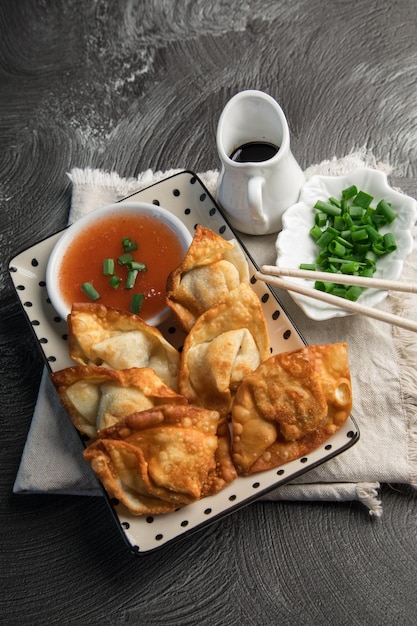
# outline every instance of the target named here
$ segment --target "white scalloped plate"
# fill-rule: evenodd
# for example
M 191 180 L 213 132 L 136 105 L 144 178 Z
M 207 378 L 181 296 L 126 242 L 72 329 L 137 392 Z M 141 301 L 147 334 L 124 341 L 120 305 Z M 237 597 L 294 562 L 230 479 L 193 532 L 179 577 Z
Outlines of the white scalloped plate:
M 271 470 L 248 477 L 236 479 L 221 492 L 168 514 L 148 516 L 134 516 L 119 503 L 105 495 L 119 527 L 131 551 L 136 554 L 142 554 L 156 549 L 170 542 L 186 536 L 248 504 L 273 489 L 290 481 L 351 447 L 359 438 L 359 430 L 351 415 L 341 429 L 317 449 L 307 456 Z M 45 283 L 46 264 L 53 246 L 62 233 L 58 233 L 18 255 L 11 262 L 9 268 L 15 288 L 50 370 L 54 371 L 73 365 L 68 354 L 66 323 L 55 312 L 48 298 Z M 130 196 L 123 201 L 141 201 L 158 203 L 180 217 L 193 234 L 197 222 L 221 234 L 225 239 L 238 238 L 232 230 L 213 199 L 198 177 L 192 172 L 184 171 Z M 305 342 L 286 314 L 275 295 L 265 284 L 254 279 L 253 274 L 257 267 L 242 245 L 248 260 L 253 288 L 261 300 L 270 335 L 272 354 L 304 347 Z M 159 327 L 164 336 L 177 348 L 181 348 L 185 336 L 170 318 Z
M 303 186 L 298 203 L 287 209 L 282 218 L 283 228 L 277 238 L 276 245 L 277 255 L 276 266 L 284 268 L 298 269 L 301 263 L 314 263 L 318 253 L 318 249 L 309 232 L 314 223 L 314 214 L 313 207 L 317 200 L 328 200 L 330 196 L 341 197 L 342 190 L 352 185 L 374 196 L 375 202 L 383 198 L 392 204 L 397 216 L 393 223 L 381 230 L 381 234 L 389 230 L 394 235 L 398 246 L 396 251 L 378 260 L 375 278 L 396 280 L 400 277 L 405 259 L 413 250 L 413 241 L 411 230 L 417 218 L 417 204 L 416 200 L 397 191 L 389 186 L 386 175 L 380 171 L 367 168 L 360 168 L 345 176 L 312 176 Z M 309 318 L 319 321 L 352 314 L 343 309 L 293 292 L 289 292 L 293 299 Z M 386 290 L 368 288 L 360 295 L 358 302 L 363 305 L 374 306 L 382 301 L 388 295 Z M 296 278 L 289 278 L 285 280 L 312 288 L 312 281 Z

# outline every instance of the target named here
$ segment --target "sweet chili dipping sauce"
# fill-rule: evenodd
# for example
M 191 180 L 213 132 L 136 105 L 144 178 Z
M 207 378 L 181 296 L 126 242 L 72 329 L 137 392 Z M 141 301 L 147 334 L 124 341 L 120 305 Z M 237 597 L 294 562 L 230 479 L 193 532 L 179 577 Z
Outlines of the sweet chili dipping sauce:
M 139 314 L 145 321 L 161 311 L 166 305 L 166 283 L 168 275 L 179 265 L 185 255 L 177 236 L 169 226 L 157 218 L 148 215 L 142 216 L 122 213 L 115 216 L 104 217 L 94 224 L 86 228 L 68 248 L 61 265 L 60 274 L 60 281 L 62 293 L 69 306 L 76 302 L 89 302 L 93 301 L 80 289 L 83 283 L 90 282 L 100 295 L 98 302 L 113 307 L 129 311 L 133 293 L 144 293 L 144 299 Z M 145 264 L 147 269 L 138 272 L 133 289 L 125 289 L 128 268 L 119 264 L 117 259 L 125 253 L 122 241 L 126 236 L 137 243 L 137 250 L 131 252 L 135 261 Z M 122 279 L 117 289 L 113 288 L 109 281 L 111 276 L 103 275 L 103 259 L 114 258 L 114 274 Z

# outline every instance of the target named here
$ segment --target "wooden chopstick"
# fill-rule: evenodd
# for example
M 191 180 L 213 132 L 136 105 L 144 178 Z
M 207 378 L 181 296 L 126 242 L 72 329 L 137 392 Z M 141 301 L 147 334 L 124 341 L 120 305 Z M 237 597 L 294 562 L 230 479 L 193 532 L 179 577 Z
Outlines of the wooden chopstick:
M 402 292 L 417 293 L 417 283 L 411 282 L 405 282 L 383 279 L 362 277 L 344 274 L 339 274 L 327 272 L 323 272 L 290 268 L 283 268 L 269 265 L 265 265 L 261 267 L 263 274 L 268 274 L 274 276 L 283 276 L 297 278 L 303 278 L 309 280 L 315 280 L 334 283 L 352 285 L 369 288 L 375 288 Z
M 254 276 L 259 280 L 289 291 L 292 291 L 335 306 L 353 313 L 358 313 L 417 333 L 417 322 L 374 308 L 350 301 L 340 297 L 311 288 L 291 282 L 285 280 L 277 276 L 270 275 L 255 271 Z M 262 266 L 263 269 L 269 266 Z

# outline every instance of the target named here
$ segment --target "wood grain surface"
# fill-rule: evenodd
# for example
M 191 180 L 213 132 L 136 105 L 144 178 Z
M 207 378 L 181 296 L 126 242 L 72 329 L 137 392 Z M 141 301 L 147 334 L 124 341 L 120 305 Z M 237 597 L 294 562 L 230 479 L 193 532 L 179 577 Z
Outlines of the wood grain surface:
M 371 520 L 363 506 L 356 503 L 256 503 L 186 539 L 142 558 L 130 555 L 102 499 L 40 495 L 14 496 L 12 490 L 37 395 L 43 362 L 9 279 L 7 268 L 10 258 L 66 225 L 71 190 L 67 172 L 73 167 L 98 167 L 131 177 L 146 169 L 185 168 L 200 172 L 220 167 L 214 140 L 219 114 L 230 97 L 242 89 L 257 88 L 274 95 L 286 113 L 291 131 L 292 150 L 302 167 L 364 147 L 393 167 L 393 181 L 413 196 L 417 196 L 417 6 L 414 0 L 280 0 L 55 0 L 1 0 L 0 7 L 0 189 L 1 299 L 0 334 L 1 380 L 0 391 L 1 429 L 0 486 L 1 509 L 0 624 L 199 624 L 220 625 L 415 624 L 417 579 L 416 496 L 411 487 L 383 486 L 384 515 L 380 520 Z

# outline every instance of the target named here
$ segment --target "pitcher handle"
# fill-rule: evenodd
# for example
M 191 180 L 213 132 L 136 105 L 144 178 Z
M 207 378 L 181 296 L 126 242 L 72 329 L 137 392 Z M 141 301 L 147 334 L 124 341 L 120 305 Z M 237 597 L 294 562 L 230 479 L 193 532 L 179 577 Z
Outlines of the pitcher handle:
M 268 224 L 268 220 L 263 210 L 262 191 L 264 180 L 263 176 L 254 176 L 249 179 L 248 186 L 248 200 L 249 212 L 252 219 L 260 225 L 266 226 Z

